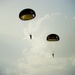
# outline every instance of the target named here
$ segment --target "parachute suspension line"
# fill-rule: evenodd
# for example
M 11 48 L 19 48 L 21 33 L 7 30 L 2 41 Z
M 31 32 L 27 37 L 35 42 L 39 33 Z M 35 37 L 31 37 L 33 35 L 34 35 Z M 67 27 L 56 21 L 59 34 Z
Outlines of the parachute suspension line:
M 58 43 L 54 42 L 50 42 L 50 45 L 51 53 L 55 53 L 56 49 L 56 44 Z
M 31 27 L 32 23 L 29 23 L 28 27 L 29 35 L 29 36 L 31 40 L 33 35 L 32 32 L 32 25 Z

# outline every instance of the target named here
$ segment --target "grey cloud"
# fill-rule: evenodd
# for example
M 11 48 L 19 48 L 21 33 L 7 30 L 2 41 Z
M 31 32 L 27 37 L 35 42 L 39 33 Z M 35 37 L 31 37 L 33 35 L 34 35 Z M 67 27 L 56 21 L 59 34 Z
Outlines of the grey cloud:
M 30 70 L 32 70 L 33 71 L 33 70 L 37 72 L 36 73 L 32 72 L 32 74 L 34 75 L 35 74 L 37 73 L 37 75 L 42 75 L 40 74 L 47 75 L 45 74 L 50 75 L 50 74 L 53 75 L 61 75 L 66 74 L 68 75 L 69 74 L 69 75 L 71 74 L 72 71 L 73 72 L 75 71 L 71 69 L 74 69 L 74 65 L 73 67 L 71 62 L 69 65 L 69 63 L 67 63 L 72 61 L 67 59 L 73 56 L 74 56 L 75 51 L 73 50 L 75 49 L 74 44 L 75 44 L 74 40 L 75 36 L 73 30 L 74 32 L 74 28 L 73 27 L 75 23 L 73 22 L 75 21 L 71 21 L 73 20 L 67 17 L 67 19 L 64 15 L 60 14 L 54 14 L 56 15 L 51 15 L 50 17 L 50 15 L 43 17 L 45 18 L 39 19 L 39 21 L 33 24 L 37 27 L 34 28 L 36 28 L 34 32 L 35 37 L 34 38 L 36 42 L 30 44 L 32 44 L 32 49 L 31 47 L 30 52 L 27 51 L 26 53 L 30 55 L 28 56 L 26 56 L 27 62 L 29 63 L 24 63 L 31 67 L 31 69 L 28 67 L 26 68 L 29 69 L 29 71 L 30 74 L 31 72 Z M 49 53 L 51 52 L 49 51 L 50 49 L 49 45 L 50 46 L 46 41 L 46 36 L 51 33 L 57 33 L 60 37 L 60 41 L 56 44 L 58 44 L 55 49 L 55 59 L 53 60 L 53 64 L 51 60 L 53 59 L 49 56 L 51 56 Z M 33 25 L 32 28 L 34 29 Z M 44 43 L 43 45 L 41 44 Z M 62 60 L 57 60 L 60 59 Z M 39 62 L 40 59 L 40 64 Z M 53 67 L 55 66 L 56 68 Z M 40 47 L 39 45 L 40 43 Z M 41 53 L 41 57 L 40 55 Z M 71 73 L 70 74 L 69 73 L 69 72 Z M 63 60 L 64 59 L 66 60 Z
M 56 14 L 52 16 L 50 15 L 48 15 L 41 19 L 38 20 L 40 21 L 33 23 L 32 24 L 32 29 L 34 29 L 33 32 L 33 39 L 31 40 L 27 39 L 27 38 L 24 40 L 25 44 L 24 43 L 25 47 L 25 50 L 22 50 L 22 54 L 21 55 L 18 59 L 16 66 L 17 67 L 15 72 L 10 70 L 11 75 L 15 75 L 19 74 L 18 75 L 22 74 L 25 75 L 23 74 L 30 75 L 51 75 L 49 74 L 54 75 L 64 75 L 62 74 L 70 75 L 74 75 L 75 71 L 74 73 L 75 66 L 73 64 L 72 66 L 73 60 L 68 59 L 71 58 L 72 56 L 74 57 L 75 50 L 74 52 L 75 46 L 74 47 L 75 43 L 74 41 L 75 36 L 73 30 L 74 28 L 73 27 L 75 23 L 68 18 L 66 20 L 65 16 L 64 16 L 60 14 Z M 60 40 L 57 44 L 56 48 L 55 49 L 55 58 L 53 59 L 51 55 L 50 49 L 51 49 L 50 45 L 46 40 L 46 36 L 51 33 L 56 33 L 60 36 Z M 5 70 L 5 73 L 3 73 L 3 72 L 1 69 L 1 74 L 4 74 L 6 73 L 7 74 Z M 71 27 L 69 26 L 72 25 Z M 26 36 L 28 35 L 27 33 Z M 7 72 L 9 69 L 8 67 L 8 69 Z
M 5 71 L 5 69 L 0 62 L 1 67 L 0 65 L 0 75 L 7 75 Z

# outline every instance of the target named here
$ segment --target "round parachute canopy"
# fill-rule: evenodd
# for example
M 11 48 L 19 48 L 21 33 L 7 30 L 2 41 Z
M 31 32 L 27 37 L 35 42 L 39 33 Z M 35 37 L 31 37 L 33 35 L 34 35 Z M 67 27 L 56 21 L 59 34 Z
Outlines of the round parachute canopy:
M 35 18 L 36 14 L 34 10 L 27 8 L 29 9 L 25 9 L 23 10 L 19 13 L 19 17 L 20 19 L 25 21 L 26 20 L 30 20 L 34 18 Z
M 52 41 L 59 41 L 60 39 L 58 35 L 56 34 L 49 34 L 46 39 L 48 39 L 46 40 L 51 42 Z

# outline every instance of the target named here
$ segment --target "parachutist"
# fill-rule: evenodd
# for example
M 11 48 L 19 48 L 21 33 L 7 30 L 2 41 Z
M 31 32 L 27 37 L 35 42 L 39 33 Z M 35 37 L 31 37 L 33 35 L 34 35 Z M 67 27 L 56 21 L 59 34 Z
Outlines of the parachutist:
M 32 39 L 32 35 L 30 33 L 30 39 Z
M 53 58 L 54 57 L 54 53 L 52 53 Z

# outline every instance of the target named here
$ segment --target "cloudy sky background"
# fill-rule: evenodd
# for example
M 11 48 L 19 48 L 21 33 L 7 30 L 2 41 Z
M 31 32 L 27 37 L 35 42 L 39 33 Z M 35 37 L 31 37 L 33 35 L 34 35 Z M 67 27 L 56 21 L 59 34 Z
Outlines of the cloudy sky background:
M 75 1 L 73 0 L 15 0 L 1 0 L 0 3 L 0 75 L 75 75 L 75 32 L 74 34 L 75 30 Z M 32 20 L 28 21 L 23 21 L 19 19 L 19 12 L 26 8 L 32 8 L 36 13 L 36 18 Z M 60 41 L 52 43 L 47 41 L 46 40 L 47 35 L 52 34 L 50 33 L 54 33 L 59 35 L 60 39 Z M 31 41 L 29 38 L 29 34 L 31 34 L 33 35 L 33 39 Z M 52 54 L 53 51 L 55 53 L 55 57 L 53 58 L 51 54 Z

